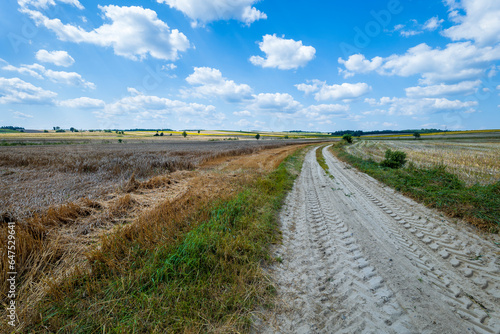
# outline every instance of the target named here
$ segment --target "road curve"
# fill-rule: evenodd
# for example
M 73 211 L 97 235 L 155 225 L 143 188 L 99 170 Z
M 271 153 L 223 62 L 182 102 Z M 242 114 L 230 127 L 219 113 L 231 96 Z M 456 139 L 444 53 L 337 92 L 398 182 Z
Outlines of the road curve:
M 254 332 L 267 333 L 500 333 L 500 271 L 499 248 L 454 225 L 431 210 L 405 197 L 368 176 L 339 161 L 324 147 L 323 152 L 331 175 L 327 174 L 317 163 L 314 149 L 307 153 L 302 171 L 286 201 L 281 217 L 283 243 L 274 253 L 283 261 L 269 270 L 278 290 L 278 304 L 275 310 L 254 328 Z

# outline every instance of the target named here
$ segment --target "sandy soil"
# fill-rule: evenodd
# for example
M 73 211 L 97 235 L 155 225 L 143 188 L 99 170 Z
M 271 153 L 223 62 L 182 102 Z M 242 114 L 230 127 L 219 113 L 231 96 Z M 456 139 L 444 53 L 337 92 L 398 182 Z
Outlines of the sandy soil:
M 439 214 L 399 194 L 368 176 L 353 169 L 338 160 L 325 148 L 323 152 L 332 176 L 327 175 L 316 161 L 314 149 L 307 154 L 302 172 L 287 199 L 281 218 L 283 242 L 275 251 L 275 256 L 283 260 L 268 270 L 278 289 L 276 309 L 262 315 L 256 322 L 254 332 L 265 333 L 500 333 L 500 249 L 492 242 L 478 236 L 464 224 L 451 222 Z

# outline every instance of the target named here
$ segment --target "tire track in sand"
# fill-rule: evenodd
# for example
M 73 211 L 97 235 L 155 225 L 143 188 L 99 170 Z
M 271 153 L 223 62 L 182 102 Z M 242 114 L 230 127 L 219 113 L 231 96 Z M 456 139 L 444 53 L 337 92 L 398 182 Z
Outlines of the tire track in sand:
M 330 170 L 335 177 L 332 181 L 316 162 L 314 149 L 307 154 L 302 171 L 287 199 L 281 218 L 284 244 L 274 254 L 284 260 L 271 270 L 278 289 L 279 305 L 275 313 L 268 315 L 268 321 L 255 328 L 254 332 L 280 333 L 498 333 L 492 309 L 484 310 L 484 305 L 468 296 L 479 296 L 468 285 L 466 293 L 462 281 L 456 279 L 456 273 L 449 275 L 449 267 L 456 268 L 448 261 L 422 245 L 427 245 L 422 239 L 434 237 L 430 234 L 420 238 L 406 228 L 411 217 L 423 214 L 420 207 L 416 212 L 414 203 L 387 201 L 378 184 L 373 185 L 346 168 L 329 153 L 324 151 Z M 486 271 L 496 269 L 489 263 Z M 441 234 L 433 233 L 438 242 Z M 478 288 L 485 294 L 489 290 Z

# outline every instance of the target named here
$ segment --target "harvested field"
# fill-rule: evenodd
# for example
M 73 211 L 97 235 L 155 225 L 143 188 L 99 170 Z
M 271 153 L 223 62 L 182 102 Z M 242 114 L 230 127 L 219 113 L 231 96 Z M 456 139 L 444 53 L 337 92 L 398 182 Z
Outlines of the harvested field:
M 35 146 L 0 147 L 0 207 L 19 219 L 28 217 L 51 205 L 57 205 L 77 200 L 82 197 L 93 199 L 100 198 L 116 188 L 125 186 L 132 175 L 139 180 L 180 170 L 191 170 L 203 163 L 216 158 L 254 153 L 264 149 L 290 145 L 292 141 L 282 141 L 190 142 L 170 142 L 143 144 L 99 144 L 77 145 Z
M 30 313 L 52 283 L 62 279 L 75 270 L 86 269 L 86 262 L 90 252 L 111 229 L 120 226 L 127 226 L 122 232 L 126 238 L 131 232 L 135 238 L 146 238 L 146 244 L 153 246 L 162 240 L 155 240 L 154 228 L 140 228 L 172 215 L 186 215 L 203 203 L 233 194 L 246 184 L 266 171 L 273 170 L 297 145 L 289 146 L 292 142 L 254 142 L 211 142 L 183 143 L 179 145 L 94 145 L 37 147 L 13 147 L 0 149 L 2 176 L 2 208 L 8 207 L 0 216 L 0 239 L 7 240 L 7 222 L 16 221 L 17 246 L 18 293 L 20 297 L 18 312 L 22 323 L 31 321 L 35 315 Z M 7 289 L 6 277 L 1 276 L 0 294 L 4 300 Z M 4 252 L 0 266 L 0 273 L 7 274 L 7 257 Z M 104 244 L 103 247 L 117 247 Z M 86 170 L 82 165 L 90 166 Z
M 388 149 L 404 151 L 407 155 L 409 161 L 420 167 L 428 167 L 436 165 L 444 165 L 448 171 L 458 176 L 465 182 L 470 185 L 477 183 L 482 184 L 491 184 L 500 180 L 500 142 L 488 140 L 472 140 L 468 141 L 462 140 L 447 141 L 437 140 L 428 141 L 424 140 L 391 141 L 387 140 L 382 141 L 362 140 L 350 146 L 346 147 L 346 151 L 351 154 L 364 159 L 372 159 L 378 162 L 382 161 L 386 150 Z

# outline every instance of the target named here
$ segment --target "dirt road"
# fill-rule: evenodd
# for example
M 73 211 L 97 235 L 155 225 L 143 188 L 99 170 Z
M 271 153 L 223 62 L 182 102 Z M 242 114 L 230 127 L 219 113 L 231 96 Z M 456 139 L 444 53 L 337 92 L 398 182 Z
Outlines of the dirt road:
M 307 154 L 302 172 L 288 198 L 281 217 L 283 243 L 274 254 L 283 260 L 270 271 L 278 289 L 277 310 L 255 329 L 256 332 L 277 333 L 500 333 L 500 249 L 491 242 L 485 241 L 461 227 L 448 221 L 437 213 L 399 194 L 366 175 L 337 160 L 327 149 L 322 150 L 330 170 L 331 177 L 317 164 L 314 149 Z

